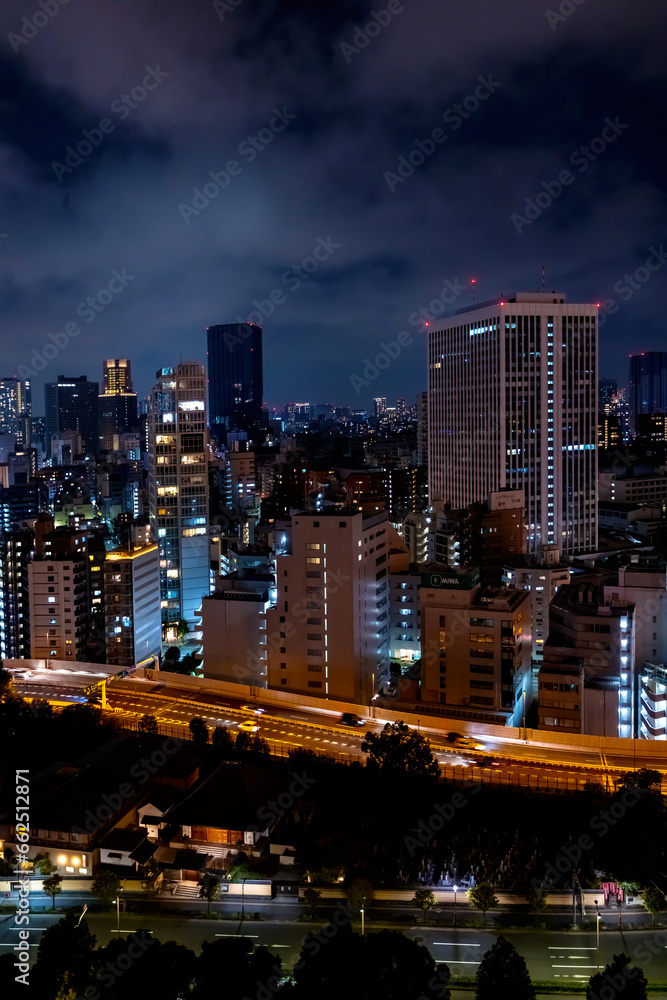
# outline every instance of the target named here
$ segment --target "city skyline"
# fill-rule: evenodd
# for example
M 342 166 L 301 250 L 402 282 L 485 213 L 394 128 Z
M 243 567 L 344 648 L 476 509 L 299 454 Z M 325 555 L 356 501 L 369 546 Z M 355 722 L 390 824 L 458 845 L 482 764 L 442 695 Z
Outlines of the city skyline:
M 97 381 L 100 357 L 132 356 L 139 396 L 145 396 L 156 368 L 181 357 L 205 360 L 206 325 L 249 321 L 264 326 L 267 404 L 305 397 L 369 406 L 373 395 L 413 397 L 424 388 L 425 346 L 420 329 L 424 311 L 435 317 L 515 289 L 563 288 L 571 301 L 601 302 L 602 375 L 625 382 L 629 341 L 647 352 L 661 347 L 665 202 L 653 131 L 664 106 L 664 77 L 659 44 L 666 12 L 647 2 L 628 7 L 612 0 L 601 15 L 594 5 L 578 5 L 568 16 L 510 1 L 503 9 L 479 0 L 476 15 L 427 0 L 373 17 L 371 9 L 352 0 L 321 9 L 294 0 L 277 14 L 271 4 L 237 4 L 221 18 L 213 3 L 164 4 L 157 19 L 149 6 L 89 4 L 85 23 L 73 6 L 64 6 L 44 26 L 24 28 L 25 4 L 11 0 L 0 11 L 6 42 L 0 65 L 11 101 L 6 123 L 1 246 L 6 277 L 4 370 L 8 376 L 30 368 L 35 395 L 60 372 L 84 372 Z M 366 362 L 405 332 L 400 361 L 365 379 Z M 293 54 L 286 67 L 268 27 Z M 352 376 L 371 382 L 357 392 Z

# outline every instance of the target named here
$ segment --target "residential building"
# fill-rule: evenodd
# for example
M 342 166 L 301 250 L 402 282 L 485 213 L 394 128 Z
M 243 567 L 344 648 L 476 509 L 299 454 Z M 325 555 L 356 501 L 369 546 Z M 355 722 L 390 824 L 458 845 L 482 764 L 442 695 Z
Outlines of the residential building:
M 174 367 L 164 368 L 157 372 L 157 382 L 151 391 L 148 417 L 149 459 L 149 497 L 150 517 L 160 554 L 161 602 L 163 630 L 167 639 L 176 637 L 179 620 L 184 620 L 192 631 L 197 632 L 201 599 L 210 592 L 209 542 L 208 538 L 209 496 L 204 367 L 196 362 L 183 362 Z
M 615 589 L 592 583 L 576 584 L 561 586 L 551 603 L 549 635 L 544 644 L 543 662 L 538 674 L 539 728 L 559 732 L 567 732 L 614 737 L 632 737 L 635 732 L 635 605 L 614 596 Z
M 507 559 L 503 571 L 502 581 L 504 586 L 529 591 L 531 596 L 531 630 L 532 664 L 533 670 L 539 670 L 543 659 L 543 648 L 549 633 L 549 610 L 550 604 L 560 587 L 570 583 L 571 572 L 569 565 L 561 561 L 558 546 L 545 546 L 539 556 L 525 555 Z
M 0 378 L 0 435 L 9 434 L 15 435 L 18 444 L 27 447 L 32 443 L 31 426 L 31 384 L 29 380 L 22 380 L 15 377 Z
M 158 545 L 140 537 L 136 529 L 128 546 L 107 552 L 104 564 L 104 598 L 106 663 L 130 667 L 152 658 L 160 659 L 162 640 L 160 605 L 160 575 Z
M 0 530 L 0 659 L 17 659 L 30 657 L 30 626 L 29 579 L 28 572 L 34 549 L 34 533 L 27 527 L 20 530 L 5 532 Z
M 518 293 L 510 298 L 474 305 L 430 326 L 428 334 L 429 396 L 429 493 L 431 505 L 439 501 L 457 510 L 484 500 L 490 492 L 506 488 L 524 490 L 528 528 L 528 552 L 537 553 L 544 544 L 559 544 L 566 555 L 597 550 L 597 307 L 593 304 L 567 304 L 562 293 Z
M 433 564 L 422 568 L 420 597 L 421 615 L 421 701 L 438 707 L 447 715 L 516 726 L 522 726 L 533 696 L 530 678 L 530 596 L 526 592 L 504 588 L 481 588 L 479 567 L 463 567 L 459 570 Z
M 667 666 L 663 663 L 659 664 L 645 663 L 638 671 L 638 692 L 639 714 L 638 738 L 644 739 L 667 740 Z
M 76 660 L 79 655 L 83 656 L 90 625 L 90 600 L 89 561 L 85 533 L 63 529 L 53 530 L 53 520 L 47 516 L 35 521 L 35 555 L 28 568 L 31 659 Z
M 389 553 L 395 534 L 385 513 L 366 517 L 348 510 L 326 508 L 317 513 L 296 515 L 284 537 L 283 553 L 276 556 L 277 602 L 266 614 L 268 635 L 278 634 L 282 642 L 277 648 L 267 644 L 268 686 L 310 696 L 367 704 L 389 677 Z

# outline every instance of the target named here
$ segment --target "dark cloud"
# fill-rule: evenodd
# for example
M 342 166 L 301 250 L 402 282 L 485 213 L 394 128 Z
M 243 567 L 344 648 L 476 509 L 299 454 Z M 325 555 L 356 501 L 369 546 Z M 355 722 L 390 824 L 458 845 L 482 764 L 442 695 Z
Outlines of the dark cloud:
M 70 0 L 24 44 L 15 38 L 42 8 L 25 0 L 4 0 L 0 12 L 2 115 L 0 138 L 2 303 L 2 375 L 31 363 L 32 352 L 77 315 L 78 304 L 107 285 L 112 269 L 126 268 L 134 279 L 35 380 L 38 385 L 61 372 L 99 378 L 102 357 L 123 354 L 132 359 L 140 393 L 146 391 L 157 368 L 186 356 L 205 357 L 205 325 L 246 317 L 278 287 L 286 297 L 265 320 L 266 396 L 271 405 L 295 398 L 365 405 L 372 395 L 412 396 L 426 384 L 424 346 L 410 316 L 438 297 L 445 281 L 466 288 L 447 309 L 471 302 L 469 280 L 476 277 L 478 299 L 540 285 L 545 264 L 548 286 L 563 289 L 571 300 L 618 302 L 602 331 L 603 374 L 625 380 L 627 348 L 651 350 L 664 346 L 662 307 L 667 266 L 629 296 L 614 289 L 667 239 L 662 140 L 665 125 L 664 6 L 649 0 L 587 0 L 561 21 L 546 15 L 564 5 L 518 0 L 407 0 L 385 27 L 372 27 L 385 4 L 340 0 L 244 0 L 221 14 L 206 0 Z M 385 342 L 404 329 L 415 337 L 394 365 L 357 397 L 350 381 Z M 574 179 L 542 214 L 518 233 L 512 215 L 568 167 Z M 115 126 L 79 165 L 58 178 L 52 164 L 106 116 Z M 392 192 L 384 175 L 441 126 L 448 137 Z M 569 157 L 617 117 L 628 126 L 584 171 L 572 166 Z M 455 109 L 445 124 L 442 116 L 490 77 L 501 85 L 454 129 Z M 209 203 L 184 221 L 183 210 L 231 161 L 241 168 Z M 158 66 L 164 80 L 122 117 L 110 109 Z M 320 240 L 341 244 L 296 286 L 295 271 Z M 277 111 L 290 119 L 283 130 L 266 133 Z M 265 148 L 250 154 L 254 135 Z

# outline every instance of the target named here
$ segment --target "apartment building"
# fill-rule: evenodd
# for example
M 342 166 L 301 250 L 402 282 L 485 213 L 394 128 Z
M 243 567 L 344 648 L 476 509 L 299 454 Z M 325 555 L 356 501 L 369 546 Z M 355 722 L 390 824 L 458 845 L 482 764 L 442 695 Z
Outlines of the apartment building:
M 531 700 L 530 669 L 530 595 L 523 591 L 501 588 L 481 588 L 479 567 L 463 567 L 459 571 L 435 564 L 423 568 L 420 593 L 421 613 L 422 702 L 441 705 L 453 716 L 521 726 Z

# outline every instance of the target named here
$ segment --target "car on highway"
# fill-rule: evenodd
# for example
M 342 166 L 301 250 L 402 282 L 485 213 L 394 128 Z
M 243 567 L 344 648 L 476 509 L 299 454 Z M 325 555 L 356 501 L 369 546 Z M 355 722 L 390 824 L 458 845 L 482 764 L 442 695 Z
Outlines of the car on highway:
M 257 732 L 259 728 L 252 720 L 248 720 L 243 722 L 239 723 L 239 729 L 245 732 Z
M 466 737 L 458 733 L 450 732 L 448 735 L 447 739 L 449 743 L 458 748 L 482 750 L 486 749 L 485 744 L 481 742 L 476 737 Z
M 475 766 L 482 768 L 491 767 L 500 767 L 500 762 L 490 755 L 484 755 L 477 758 L 474 762 Z
M 256 714 L 264 714 L 265 709 L 260 707 L 257 704 L 249 703 L 241 706 L 242 710 L 250 711 Z
M 364 726 L 364 721 L 360 717 L 352 713 L 344 713 L 341 718 L 341 724 L 348 726 Z

